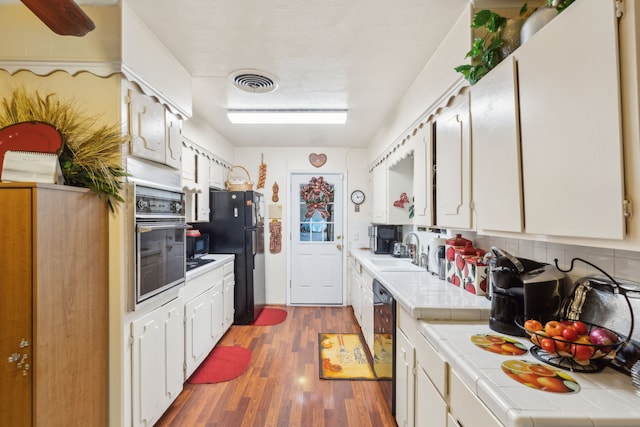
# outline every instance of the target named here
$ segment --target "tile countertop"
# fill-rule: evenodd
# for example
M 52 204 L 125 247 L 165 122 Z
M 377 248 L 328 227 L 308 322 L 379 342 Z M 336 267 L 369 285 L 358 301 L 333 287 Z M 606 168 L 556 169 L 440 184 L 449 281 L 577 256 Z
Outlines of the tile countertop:
M 234 260 L 235 255 L 231 254 L 209 254 L 204 256 L 201 258 L 208 259 L 214 259 L 214 261 L 186 272 L 186 276 L 185 278 L 187 281 L 203 274 L 216 268 L 220 267 L 226 263 Z
M 389 272 L 379 271 L 371 260 L 372 256 L 380 259 L 381 255 L 374 255 L 367 249 L 352 249 L 351 254 L 368 272 L 382 283 L 394 296 L 400 306 L 416 319 L 453 320 L 488 320 L 490 313 L 490 302 L 486 297 L 475 295 L 438 278 L 425 270 L 421 272 Z
M 501 363 L 508 359 L 523 359 L 541 363 L 528 353 L 523 356 L 505 356 L 491 353 L 477 347 L 469 340 L 473 334 L 491 334 L 502 335 L 491 330 L 486 323 L 462 322 L 420 321 L 419 332 L 440 354 L 447 362 L 452 369 L 506 427 L 541 426 L 545 427 L 570 426 L 640 426 L 640 399 L 631 383 L 631 378 L 609 367 L 598 373 L 580 373 L 564 371 L 576 380 L 581 389 L 576 393 L 554 393 L 534 389 L 519 383 L 507 376 L 501 369 Z M 516 339 L 529 347 L 531 343 L 522 337 Z

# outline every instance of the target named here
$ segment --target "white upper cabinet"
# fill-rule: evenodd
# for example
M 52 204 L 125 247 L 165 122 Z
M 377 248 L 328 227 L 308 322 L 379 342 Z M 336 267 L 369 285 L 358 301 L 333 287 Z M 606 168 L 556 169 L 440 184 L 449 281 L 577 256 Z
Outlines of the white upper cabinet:
M 525 217 L 526 233 L 597 238 L 623 239 L 625 230 L 623 207 L 624 189 L 621 126 L 621 108 L 617 25 L 615 0 L 582 0 L 574 3 L 524 44 L 515 52 L 518 68 Z
M 448 227 L 458 229 L 468 229 L 472 227 L 471 216 L 471 178 L 469 112 L 469 96 L 467 92 L 462 92 L 451 103 L 436 119 L 435 143 L 436 147 L 436 224 L 440 227 Z
M 182 137 L 181 133 L 182 129 L 182 122 L 180 118 L 166 109 L 166 164 L 175 169 L 181 169 L 182 161 Z
M 212 158 L 209 164 L 209 187 L 216 188 L 214 189 L 224 190 L 226 186 L 226 181 L 227 169 L 222 161 L 218 159 Z
M 470 93 L 473 165 L 473 198 L 476 217 L 476 229 L 481 232 L 491 230 L 498 231 L 523 232 L 523 215 L 520 140 L 518 113 L 518 98 L 515 63 L 513 58 L 509 57 L 473 86 Z
M 372 169 L 372 196 L 373 200 L 372 211 L 372 222 L 378 224 L 387 224 L 387 215 L 388 211 L 387 202 L 388 198 L 387 193 L 387 168 L 386 161 L 383 162 Z
M 414 164 L 413 192 L 414 196 L 414 213 L 413 224 L 420 226 L 429 226 L 433 225 L 432 202 L 433 168 L 432 143 L 433 130 L 431 122 L 427 122 L 418 128 L 414 137 L 414 152 L 413 156 Z
M 165 111 L 163 106 L 156 102 L 152 98 L 133 89 L 129 89 L 127 93 L 126 101 L 128 108 L 128 131 L 130 138 L 130 154 L 142 158 L 164 164 L 166 159 L 165 144 Z

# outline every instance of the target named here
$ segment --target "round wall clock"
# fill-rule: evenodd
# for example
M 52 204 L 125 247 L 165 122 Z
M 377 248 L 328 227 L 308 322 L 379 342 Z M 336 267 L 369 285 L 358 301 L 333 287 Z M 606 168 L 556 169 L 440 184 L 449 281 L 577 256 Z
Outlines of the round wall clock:
M 365 195 L 363 191 L 359 190 L 354 190 L 351 194 L 351 200 L 354 204 L 359 205 L 363 203 L 365 199 Z

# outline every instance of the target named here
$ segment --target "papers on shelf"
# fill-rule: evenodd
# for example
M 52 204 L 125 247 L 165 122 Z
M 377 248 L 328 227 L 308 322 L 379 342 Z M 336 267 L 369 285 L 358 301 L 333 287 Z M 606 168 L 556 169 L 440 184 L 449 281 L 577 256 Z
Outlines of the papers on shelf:
M 0 180 L 3 182 L 33 182 L 44 183 L 63 184 L 64 182 L 59 162 L 58 155 L 54 153 L 31 152 L 25 151 L 6 151 L 4 158 Z

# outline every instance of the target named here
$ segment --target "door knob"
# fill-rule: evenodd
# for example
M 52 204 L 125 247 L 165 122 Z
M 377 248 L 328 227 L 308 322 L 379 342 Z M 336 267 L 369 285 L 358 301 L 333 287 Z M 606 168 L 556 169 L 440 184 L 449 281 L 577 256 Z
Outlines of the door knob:
M 338 250 L 342 250 L 342 246 L 341 244 L 337 244 L 336 247 Z

